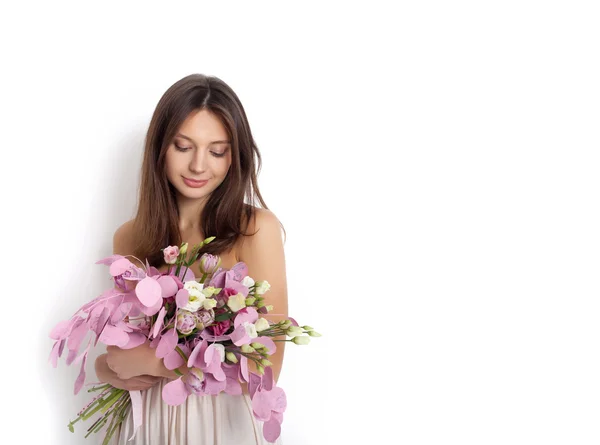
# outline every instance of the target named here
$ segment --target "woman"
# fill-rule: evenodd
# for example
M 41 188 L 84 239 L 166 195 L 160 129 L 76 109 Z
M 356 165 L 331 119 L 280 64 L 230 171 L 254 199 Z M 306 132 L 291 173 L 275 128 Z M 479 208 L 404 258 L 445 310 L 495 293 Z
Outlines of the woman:
M 287 289 L 283 243 L 279 220 L 267 207 L 259 191 L 256 177 L 261 165 L 261 156 L 252 136 L 245 112 L 237 96 L 228 85 L 216 77 L 193 74 L 182 79 L 170 87 L 160 100 L 152 117 L 146 137 L 136 218 L 121 225 L 114 234 L 114 254 L 134 255 L 166 273 L 168 266 L 164 261 L 161 248 L 186 242 L 192 247 L 211 235 L 217 238 L 200 252 L 219 255 L 222 261 L 221 266 L 228 269 L 241 261 L 247 265 L 249 275 L 258 280 L 267 280 L 272 287 L 265 295 L 265 303 L 274 306 L 273 322 L 288 317 Z M 112 444 L 149 445 L 251 445 L 267 443 L 262 434 L 262 424 L 254 418 L 247 389 L 239 397 L 222 393 L 217 396 L 191 396 L 180 406 L 167 406 L 161 399 L 162 387 L 178 375 L 168 370 L 147 343 L 134 349 L 122 350 L 116 347 L 107 347 L 107 353 L 99 356 L 95 365 L 98 379 L 127 390 L 142 390 L 143 406 L 143 423 L 132 442 L 126 442 L 132 435 L 133 420 L 130 413 L 113 437 Z M 275 380 L 280 376 L 285 342 L 278 342 L 277 352 L 270 358 Z M 254 194 L 258 197 L 263 208 L 254 207 Z M 192 268 L 198 275 L 198 262 Z

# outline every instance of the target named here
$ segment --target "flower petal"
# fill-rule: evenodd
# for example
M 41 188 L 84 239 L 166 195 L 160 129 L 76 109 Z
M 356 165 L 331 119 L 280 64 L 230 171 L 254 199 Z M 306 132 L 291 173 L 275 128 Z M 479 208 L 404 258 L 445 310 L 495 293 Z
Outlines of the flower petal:
M 169 405 L 174 406 L 180 405 L 185 402 L 190 392 L 184 382 L 179 378 L 166 384 L 163 388 L 162 393 L 162 397 L 165 402 Z
M 177 345 L 178 338 L 177 331 L 172 328 L 163 335 L 162 336 L 156 350 L 156 357 L 163 358 L 172 351 L 174 350 Z
M 235 329 L 230 335 L 231 341 L 237 346 L 241 346 L 244 344 L 249 344 L 252 340 L 248 335 L 246 330 L 243 325 L 238 325 Z
M 123 257 L 118 259 L 117 259 L 111 263 L 109 268 L 109 272 L 113 277 L 121 275 L 126 271 L 130 269 L 133 265 L 127 258 Z
M 176 294 L 175 300 L 178 308 L 182 308 L 186 306 L 188 304 L 189 298 L 189 293 L 187 289 L 180 289 Z
M 238 281 L 241 282 L 248 274 L 248 269 L 247 265 L 243 262 L 238 262 L 230 269 L 233 273 L 233 278 Z
M 83 322 L 83 319 L 79 319 L 82 321 L 71 331 L 68 338 L 67 347 L 71 350 L 78 350 L 85 336 L 89 330 L 87 323 Z
M 272 369 L 269 365 L 264 368 L 264 373 L 262 376 L 262 385 L 265 390 L 270 391 L 273 389 L 274 385 L 273 374 Z
M 245 355 L 241 355 L 239 363 L 240 363 L 240 373 L 243 379 L 247 382 L 249 381 L 248 366 L 248 360 L 246 356 Z
M 121 347 L 127 344 L 129 340 L 129 334 L 120 329 L 109 324 L 107 324 L 101 334 L 99 341 L 107 345 L 112 345 L 116 346 Z
M 75 382 L 74 387 L 74 393 L 76 396 L 81 389 L 84 383 L 86 374 L 85 371 L 85 367 L 87 359 L 87 353 L 83 358 L 80 370 L 80 372 Z
M 232 395 L 242 395 L 242 388 L 240 382 L 236 379 L 227 376 L 226 381 L 226 386 L 224 390 L 227 394 Z
M 154 325 L 152 333 L 153 337 L 157 337 L 161 331 L 163 326 L 164 317 L 166 313 L 166 309 L 163 306 L 160 310 Z
M 131 333 L 129 334 L 128 335 L 129 339 L 127 343 L 125 345 L 121 346 L 121 349 L 132 349 L 145 343 L 146 339 L 147 339 L 145 335 L 140 333 Z
M 176 282 L 173 277 L 168 275 L 158 277 L 157 281 L 161 287 L 162 291 L 162 298 L 168 298 L 173 296 L 178 292 L 178 287 Z
M 184 365 L 185 361 L 178 352 L 174 348 L 174 350 L 167 354 L 164 359 L 164 364 L 167 369 L 172 370 L 180 367 Z M 181 344 L 180 347 L 186 356 L 190 355 L 189 354 L 189 348 L 185 344 Z
M 284 391 L 281 387 L 275 387 L 270 391 L 273 404 L 272 407 L 273 412 L 283 413 L 286 409 L 287 405 L 287 400 L 286 395 Z
M 281 426 L 280 422 L 276 419 L 272 417 L 270 420 L 266 421 L 263 425 L 263 437 L 269 442 L 274 443 L 279 437 L 281 433 Z
M 116 254 L 114 254 L 110 256 L 97 261 L 95 264 L 99 264 L 110 265 L 114 262 L 119 259 L 124 258 L 122 255 Z
M 256 418 L 262 421 L 268 421 L 271 416 L 272 407 L 273 403 L 269 392 L 258 389 L 252 398 L 252 408 Z
M 236 327 L 241 324 L 245 322 L 254 323 L 258 320 L 258 314 L 256 310 L 252 307 L 246 307 L 238 312 L 235 318 L 234 325 Z
M 254 397 L 255 393 L 260 386 L 261 386 L 261 377 L 256 374 L 252 372 L 249 372 L 248 388 L 251 397 Z
M 270 337 L 265 336 L 261 336 L 253 339 L 251 340 L 254 342 L 260 343 L 264 345 L 268 350 L 268 354 L 271 355 L 275 352 L 277 348 L 274 342 Z
M 110 316 L 110 312 L 109 308 L 105 307 L 103 307 L 99 315 L 95 326 L 94 331 L 96 334 L 96 336 L 98 339 L 107 322 Z
M 204 340 L 196 345 L 188 358 L 187 367 L 195 367 L 202 368 L 206 366 L 206 364 L 204 361 L 204 354 L 208 345 L 208 341 Z
M 217 395 L 221 392 L 225 390 L 226 386 L 227 386 L 226 379 L 221 380 L 223 381 L 218 380 L 212 375 L 208 373 L 204 373 L 205 381 L 205 393 L 211 395 Z
M 157 302 L 161 302 L 162 296 L 162 289 L 159 283 L 155 279 L 150 277 L 146 277 L 140 281 L 135 288 L 135 293 L 138 298 L 143 305 L 147 307 L 153 307 Z
M 147 316 L 152 316 L 159 312 L 163 304 L 163 299 L 159 298 L 153 306 L 149 307 L 144 306 L 143 304 L 138 304 L 140 311 Z
M 52 348 L 51 352 L 49 356 L 49 361 L 55 369 L 57 367 L 57 363 L 59 356 L 59 351 L 60 343 L 64 343 L 65 340 L 56 340 Z

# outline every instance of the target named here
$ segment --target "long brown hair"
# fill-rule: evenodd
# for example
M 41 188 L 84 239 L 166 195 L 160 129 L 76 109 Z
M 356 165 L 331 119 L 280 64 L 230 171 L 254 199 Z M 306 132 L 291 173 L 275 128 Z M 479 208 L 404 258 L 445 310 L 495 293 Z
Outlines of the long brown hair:
M 138 198 L 137 213 L 133 224 L 134 240 L 134 255 L 156 267 L 164 264 L 161 249 L 169 245 L 180 245 L 183 241 L 179 230 L 176 191 L 167 179 L 165 157 L 167 150 L 179 128 L 190 113 L 204 109 L 219 117 L 231 140 L 232 162 L 225 180 L 212 192 L 203 209 L 201 227 L 205 237 L 216 236 L 214 240 L 202 249 L 201 253 L 219 254 L 229 251 L 240 236 L 248 236 L 242 229 L 242 223 L 246 229 L 251 218 L 255 217 L 255 196 L 264 209 L 268 209 L 258 188 L 257 176 L 261 169 L 262 159 L 251 133 L 250 127 L 243 107 L 236 93 L 222 80 L 214 76 L 191 74 L 174 83 L 160 99 L 151 119 L 145 140 L 145 147 Z

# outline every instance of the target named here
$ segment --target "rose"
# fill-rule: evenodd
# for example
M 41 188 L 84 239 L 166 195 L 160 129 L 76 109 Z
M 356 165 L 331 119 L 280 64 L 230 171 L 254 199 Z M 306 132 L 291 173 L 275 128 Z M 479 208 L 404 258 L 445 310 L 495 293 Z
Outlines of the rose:
M 222 308 L 227 302 L 230 297 L 230 296 L 235 295 L 239 292 L 238 291 L 232 288 L 226 287 L 219 292 L 215 298 L 217 302 L 217 306 L 218 308 Z
M 200 261 L 199 267 L 202 274 L 212 274 L 217 270 L 221 263 L 221 257 L 206 253 L 201 256 Z
M 170 264 L 175 264 L 177 259 L 179 255 L 179 248 L 176 246 L 169 246 L 163 250 L 165 263 Z
M 194 314 L 185 310 L 180 310 L 177 316 L 176 321 L 176 327 L 179 332 L 184 335 L 189 335 L 194 329 L 196 327 L 197 319 Z
M 241 293 L 237 293 L 237 294 L 229 297 L 227 303 L 230 309 L 234 312 L 236 312 L 247 306 L 246 305 L 245 303 L 246 297 Z
M 230 320 L 225 320 L 218 322 L 211 326 L 210 329 L 211 329 L 214 336 L 220 336 L 225 334 L 229 329 L 231 325 L 231 324 Z
M 209 325 L 214 321 L 214 311 L 210 310 L 211 311 L 199 311 L 196 315 L 197 322 L 196 323 L 196 327 L 200 330 L 202 330 Z

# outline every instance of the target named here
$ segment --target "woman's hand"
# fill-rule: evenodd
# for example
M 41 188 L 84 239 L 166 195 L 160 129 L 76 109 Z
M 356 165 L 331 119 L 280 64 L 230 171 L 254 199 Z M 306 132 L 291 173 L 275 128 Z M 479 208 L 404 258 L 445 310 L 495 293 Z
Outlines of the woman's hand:
M 150 348 L 148 340 L 141 345 L 131 349 L 124 349 L 114 346 L 107 346 L 107 352 L 106 363 L 111 370 L 116 374 L 119 379 L 126 380 L 138 376 L 144 375 L 161 376 L 162 363 L 162 359 L 157 358 L 155 354 L 156 350 Z
M 107 364 L 107 354 L 103 354 L 98 356 L 95 363 L 95 369 L 98 379 L 117 388 L 129 391 L 140 390 L 146 390 L 158 383 L 161 379 L 161 377 L 146 375 L 142 375 L 128 379 L 120 379 L 115 372 L 111 370 Z

